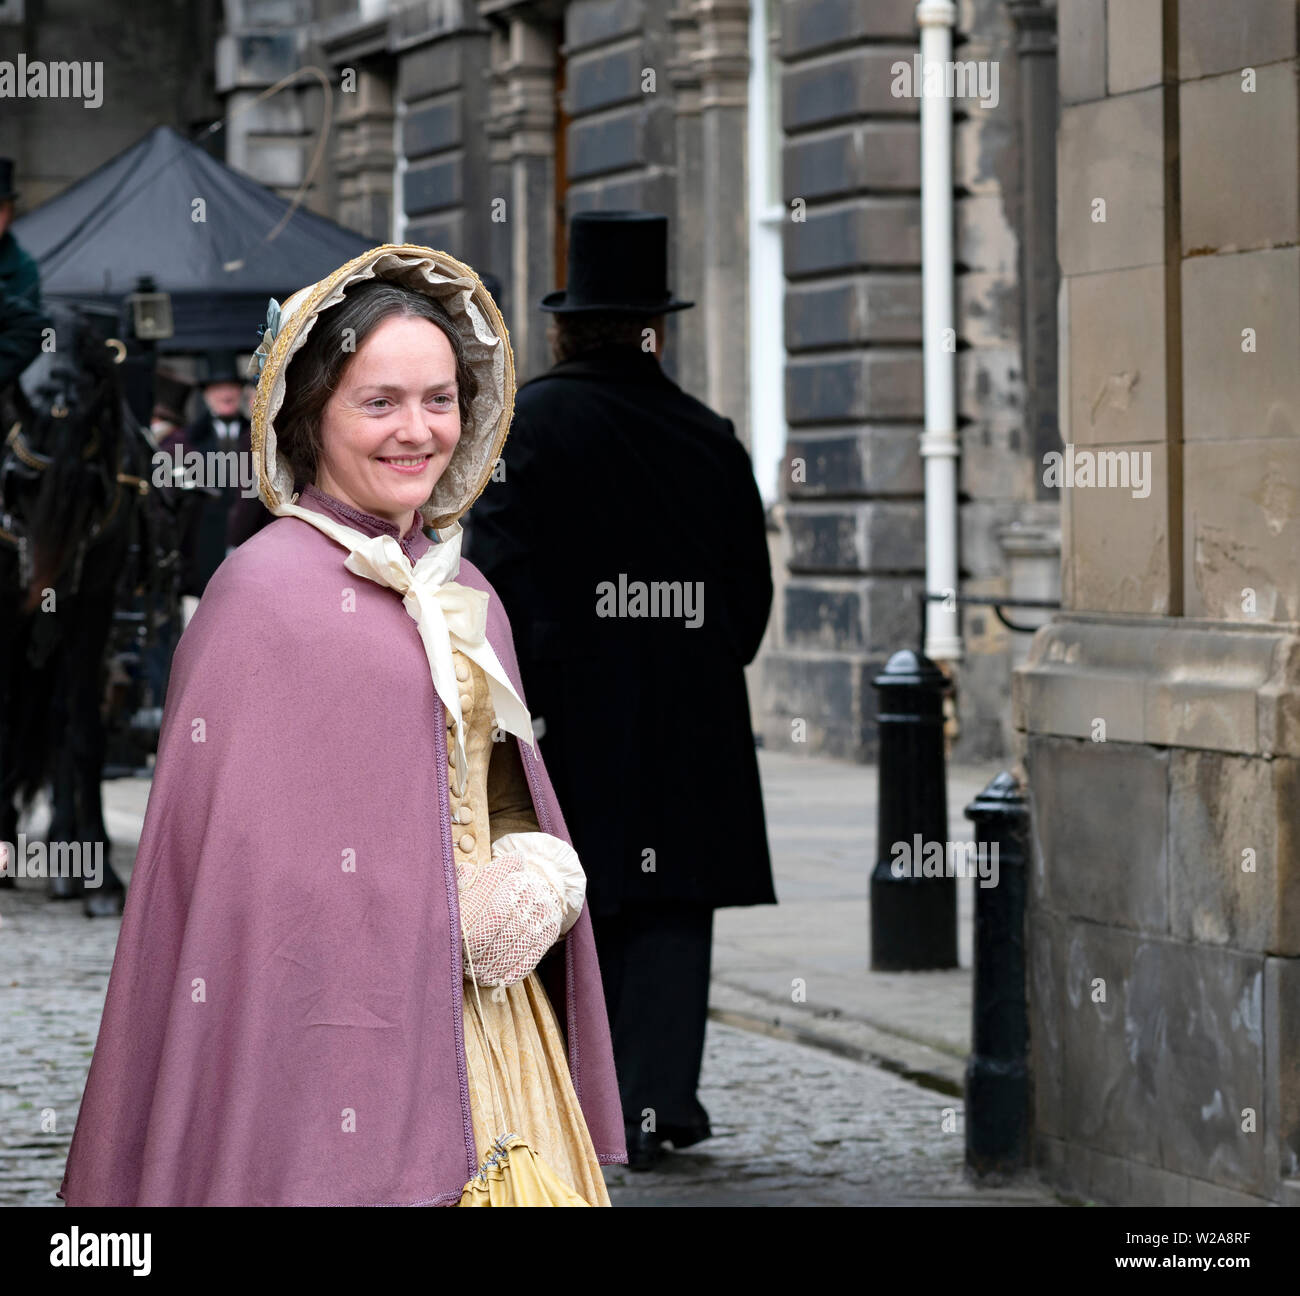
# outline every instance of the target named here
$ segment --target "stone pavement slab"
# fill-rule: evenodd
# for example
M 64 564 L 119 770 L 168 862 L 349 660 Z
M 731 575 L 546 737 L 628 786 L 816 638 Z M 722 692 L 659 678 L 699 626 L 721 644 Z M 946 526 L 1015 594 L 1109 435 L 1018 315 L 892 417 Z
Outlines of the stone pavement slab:
M 870 972 L 869 878 L 875 862 L 877 768 L 762 750 L 759 755 L 778 905 L 723 909 L 716 912 L 712 1001 L 717 1012 L 729 1008 L 723 990 L 754 997 L 798 1037 L 836 1047 L 846 1042 L 846 1029 L 865 1053 L 888 1058 L 907 1072 L 920 1057 L 939 1080 L 959 1076 L 969 1047 L 971 1023 L 971 974 L 974 879 L 958 879 L 959 969 L 913 973 Z M 972 841 L 972 827 L 963 810 L 1003 766 L 986 764 L 948 767 L 949 840 Z

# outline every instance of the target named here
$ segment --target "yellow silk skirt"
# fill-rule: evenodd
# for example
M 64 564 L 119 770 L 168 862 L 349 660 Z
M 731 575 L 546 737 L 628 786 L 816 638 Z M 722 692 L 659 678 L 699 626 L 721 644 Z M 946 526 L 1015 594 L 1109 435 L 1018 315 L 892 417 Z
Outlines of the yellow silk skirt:
M 610 1205 L 600 1166 L 571 1079 L 563 1040 L 550 1001 L 535 971 L 502 992 L 464 982 L 464 1034 L 473 1127 L 480 1165 L 489 1157 L 495 1140 L 508 1133 L 517 1134 L 528 1148 L 511 1150 L 503 1167 L 490 1170 L 484 1180 L 472 1180 L 460 1205 Z

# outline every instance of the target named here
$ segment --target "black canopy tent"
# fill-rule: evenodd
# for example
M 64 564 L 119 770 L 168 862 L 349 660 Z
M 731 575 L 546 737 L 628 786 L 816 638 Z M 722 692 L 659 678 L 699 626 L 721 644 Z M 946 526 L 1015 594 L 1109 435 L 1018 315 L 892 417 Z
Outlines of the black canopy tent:
M 119 306 L 144 275 L 152 277 L 156 291 L 170 293 L 175 334 L 158 345 L 163 353 L 250 352 L 257 347 L 269 297 L 284 298 L 374 245 L 374 241 L 299 207 L 269 243 L 267 239 L 284 218 L 290 204 L 276 193 L 228 167 L 170 128 L 162 125 L 56 197 L 14 221 L 15 236 L 40 264 L 43 295 L 49 299 Z

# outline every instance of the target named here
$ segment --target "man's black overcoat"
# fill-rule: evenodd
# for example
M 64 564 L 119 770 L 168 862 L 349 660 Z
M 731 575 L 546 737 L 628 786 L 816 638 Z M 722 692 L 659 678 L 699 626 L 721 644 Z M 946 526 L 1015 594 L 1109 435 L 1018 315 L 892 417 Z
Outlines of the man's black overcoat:
M 231 549 L 241 544 L 275 518 L 256 495 L 244 496 L 239 485 L 246 470 L 252 483 L 251 423 L 243 414 L 238 415 L 240 430 L 237 446 L 219 440 L 211 412 L 205 408 L 196 420 L 170 438 L 164 445 L 170 454 L 178 444 L 183 453 L 224 454 L 224 477 L 211 480 L 205 477 L 202 484 L 215 488 L 218 480 L 225 480 L 217 495 L 203 495 L 190 518 L 182 543 L 183 578 L 181 592 L 197 597 L 202 596 L 210 579 Z
M 588 879 L 588 902 L 596 916 L 660 900 L 723 906 L 775 902 L 744 669 L 756 654 L 770 611 L 773 591 L 762 504 L 748 457 L 730 423 L 675 386 L 652 355 L 611 346 L 562 363 L 520 388 L 502 463 L 472 512 L 466 554 L 492 582 L 509 612 L 530 710 L 545 722 L 541 748 Z M 647 615 L 635 615 L 637 582 L 645 588 Z

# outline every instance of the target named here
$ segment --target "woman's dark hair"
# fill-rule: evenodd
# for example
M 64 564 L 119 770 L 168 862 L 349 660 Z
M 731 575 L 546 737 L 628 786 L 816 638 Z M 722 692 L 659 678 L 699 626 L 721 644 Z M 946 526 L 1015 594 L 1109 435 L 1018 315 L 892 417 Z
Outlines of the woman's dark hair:
M 276 418 L 277 452 L 292 468 L 296 489 L 315 480 L 322 447 L 321 423 L 323 412 L 346 367 L 371 332 L 383 321 L 394 316 L 424 318 L 439 327 L 447 337 L 454 353 L 462 435 L 470 429 L 472 404 L 479 385 L 466 357 L 464 339 L 447 309 L 436 299 L 389 281 L 369 278 L 349 286 L 342 301 L 319 315 L 306 341 L 287 367 L 285 400 Z

